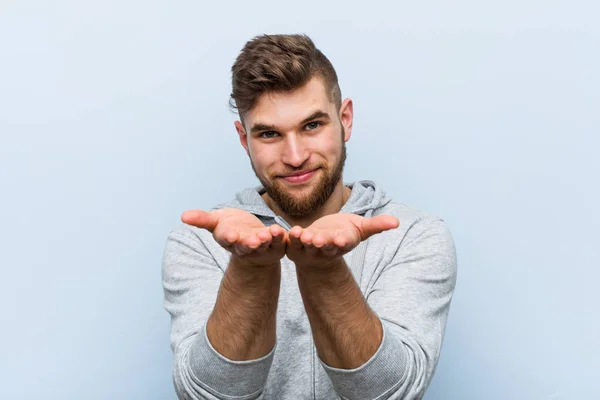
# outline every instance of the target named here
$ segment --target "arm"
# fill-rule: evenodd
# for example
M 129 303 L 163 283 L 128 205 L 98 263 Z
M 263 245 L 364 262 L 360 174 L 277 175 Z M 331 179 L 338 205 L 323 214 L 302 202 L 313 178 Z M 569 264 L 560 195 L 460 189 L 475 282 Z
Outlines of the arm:
M 228 399 L 235 397 L 244 400 L 257 398 L 261 393 L 267 378 L 272 360 L 275 341 L 275 316 L 279 287 L 279 259 L 284 255 L 283 230 L 277 226 L 268 228 L 257 226 L 258 231 L 250 235 L 213 220 L 214 213 L 195 212 L 196 214 L 184 216 L 183 220 L 191 225 L 204 226 L 206 230 L 189 227 L 170 233 L 163 260 L 163 283 L 165 294 L 165 307 L 172 317 L 171 344 L 174 353 L 174 384 L 179 397 L 183 399 Z M 223 273 L 222 265 L 229 265 Z
M 422 397 L 433 375 L 439 356 L 447 316 L 456 278 L 456 257 L 452 237 L 442 221 L 426 219 L 406 223 L 407 227 L 373 239 L 377 249 L 365 258 L 375 257 L 379 266 L 364 291 L 364 298 L 357 286 L 346 283 L 348 268 L 344 269 L 341 264 L 327 259 L 327 254 L 332 254 L 331 246 L 340 248 L 336 233 L 331 241 L 317 234 L 318 230 L 299 236 L 304 245 L 303 252 L 313 254 L 311 263 L 304 264 L 298 274 L 304 285 L 312 287 L 305 291 L 307 312 L 319 315 L 310 321 L 319 355 L 336 391 L 343 399 L 418 399 Z M 378 324 L 383 332 L 377 348 L 371 352 L 372 345 L 378 341 Z M 352 215 L 353 226 L 360 227 L 363 222 Z M 306 279 L 304 269 L 310 270 L 315 279 Z M 360 298 L 370 306 L 369 311 L 358 312 L 367 308 L 360 304 Z M 332 274 L 330 267 L 338 263 L 336 275 Z M 369 312 L 377 316 L 378 322 L 369 317 Z M 358 229 L 360 240 L 366 235 Z M 347 226 L 346 232 L 352 232 L 352 226 Z M 310 247 L 320 248 L 316 254 Z M 322 272 L 321 281 L 315 276 Z M 340 307 L 337 303 L 345 304 L 347 308 Z M 291 237 L 299 233 L 290 231 Z M 356 366 L 363 359 L 363 365 Z M 309 307 L 318 311 L 309 311 Z
M 380 345 L 383 333 L 381 323 L 377 316 L 369 307 L 344 259 L 341 257 L 325 268 L 297 264 L 296 268 L 299 287 L 311 327 L 316 348 L 321 359 L 324 363 L 334 368 L 349 369 L 358 368 L 371 358 Z
M 215 306 L 208 320 L 206 328 L 208 338 L 216 351 L 227 358 L 240 361 L 256 359 L 265 356 L 274 348 L 276 339 L 276 312 L 279 293 L 280 279 L 280 264 L 258 268 L 246 267 L 241 259 L 232 258 L 223 278 Z
M 289 231 L 288 257 L 295 262 L 299 287 L 311 327 L 316 348 L 321 360 L 329 366 L 336 368 L 350 369 L 359 367 L 371 358 L 381 344 L 383 332 L 379 319 L 369 307 L 345 262 L 343 255 L 374 234 L 398 227 L 399 221 L 393 216 L 380 216 L 368 219 L 352 214 L 332 214 L 319 219 L 306 229 L 296 226 Z

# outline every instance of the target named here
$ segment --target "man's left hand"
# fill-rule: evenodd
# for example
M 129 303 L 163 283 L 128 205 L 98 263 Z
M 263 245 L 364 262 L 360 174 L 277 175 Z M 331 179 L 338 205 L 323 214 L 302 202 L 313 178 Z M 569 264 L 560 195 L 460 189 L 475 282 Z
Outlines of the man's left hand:
M 298 266 L 326 267 L 339 260 L 342 256 L 356 247 L 362 241 L 367 239 L 371 236 L 398 227 L 399 223 L 398 219 L 392 216 L 384 215 L 367 218 L 358 215 L 346 213 L 338 213 L 322 217 L 306 228 L 298 226 L 293 227 L 288 233 L 287 256 Z

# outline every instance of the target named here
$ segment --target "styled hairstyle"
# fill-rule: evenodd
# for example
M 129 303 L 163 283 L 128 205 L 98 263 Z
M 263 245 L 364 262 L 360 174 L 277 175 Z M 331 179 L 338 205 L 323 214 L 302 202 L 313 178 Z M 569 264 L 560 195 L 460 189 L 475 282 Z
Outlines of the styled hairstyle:
M 330 98 L 339 111 L 341 104 L 341 93 L 336 72 L 331 63 L 307 35 L 302 34 L 276 35 L 264 35 L 256 36 L 245 44 L 232 67 L 232 91 L 230 101 L 231 108 L 237 110 L 243 124 L 243 115 L 254 107 L 262 94 L 270 92 L 283 92 L 295 90 L 301 87 L 314 77 L 322 78 Z

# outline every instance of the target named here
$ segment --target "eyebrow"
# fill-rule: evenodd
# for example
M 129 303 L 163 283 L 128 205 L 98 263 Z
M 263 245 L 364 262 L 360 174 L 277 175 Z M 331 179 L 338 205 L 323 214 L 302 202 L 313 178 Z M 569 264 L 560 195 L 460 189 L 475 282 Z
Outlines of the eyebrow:
M 329 120 L 330 119 L 329 114 L 323 111 L 319 110 L 317 110 L 312 114 L 308 117 L 303 120 L 302 120 L 300 124 L 303 125 L 315 119 L 325 119 Z
M 307 117 L 302 120 L 299 125 L 303 125 L 313 120 L 318 119 L 324 119 L 329 120 L 330 118 L 329 114 L 321 110 L 317 110 Z M 260 131 L 265 131 L 277 129 L 274 125 L 270 125 L 261 123 L 255 123 L 250 130 L 250 134 Z

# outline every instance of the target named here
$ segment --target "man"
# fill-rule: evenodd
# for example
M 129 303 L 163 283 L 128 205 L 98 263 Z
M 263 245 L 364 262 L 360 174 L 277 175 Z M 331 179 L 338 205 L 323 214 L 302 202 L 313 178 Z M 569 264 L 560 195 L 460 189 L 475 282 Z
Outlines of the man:
M 456 258 L 452 237 L 442 220 L 393 202 L 376 183 L 367 180 L 345 185 L 341 177 L 346 156 L 345 144 L 352 134 L 353 106 L 351 99 L 342 100 L 336 74 L 329 61 L 305 35 L 260 35 L 246 44 L 232 67 L 232 103 L 240 113 L 235 128 L 261 186 L 239 192 L 234 200 L 209 212 L 194 210 L 182 214 L 182 226 L 169 234 L 163 261 L 164 304 L 172 318 L 171 345 L 174 352 L 174 383 L 180 399 L 420 399 L 431 380 L 438 359 L 456 277 Z

